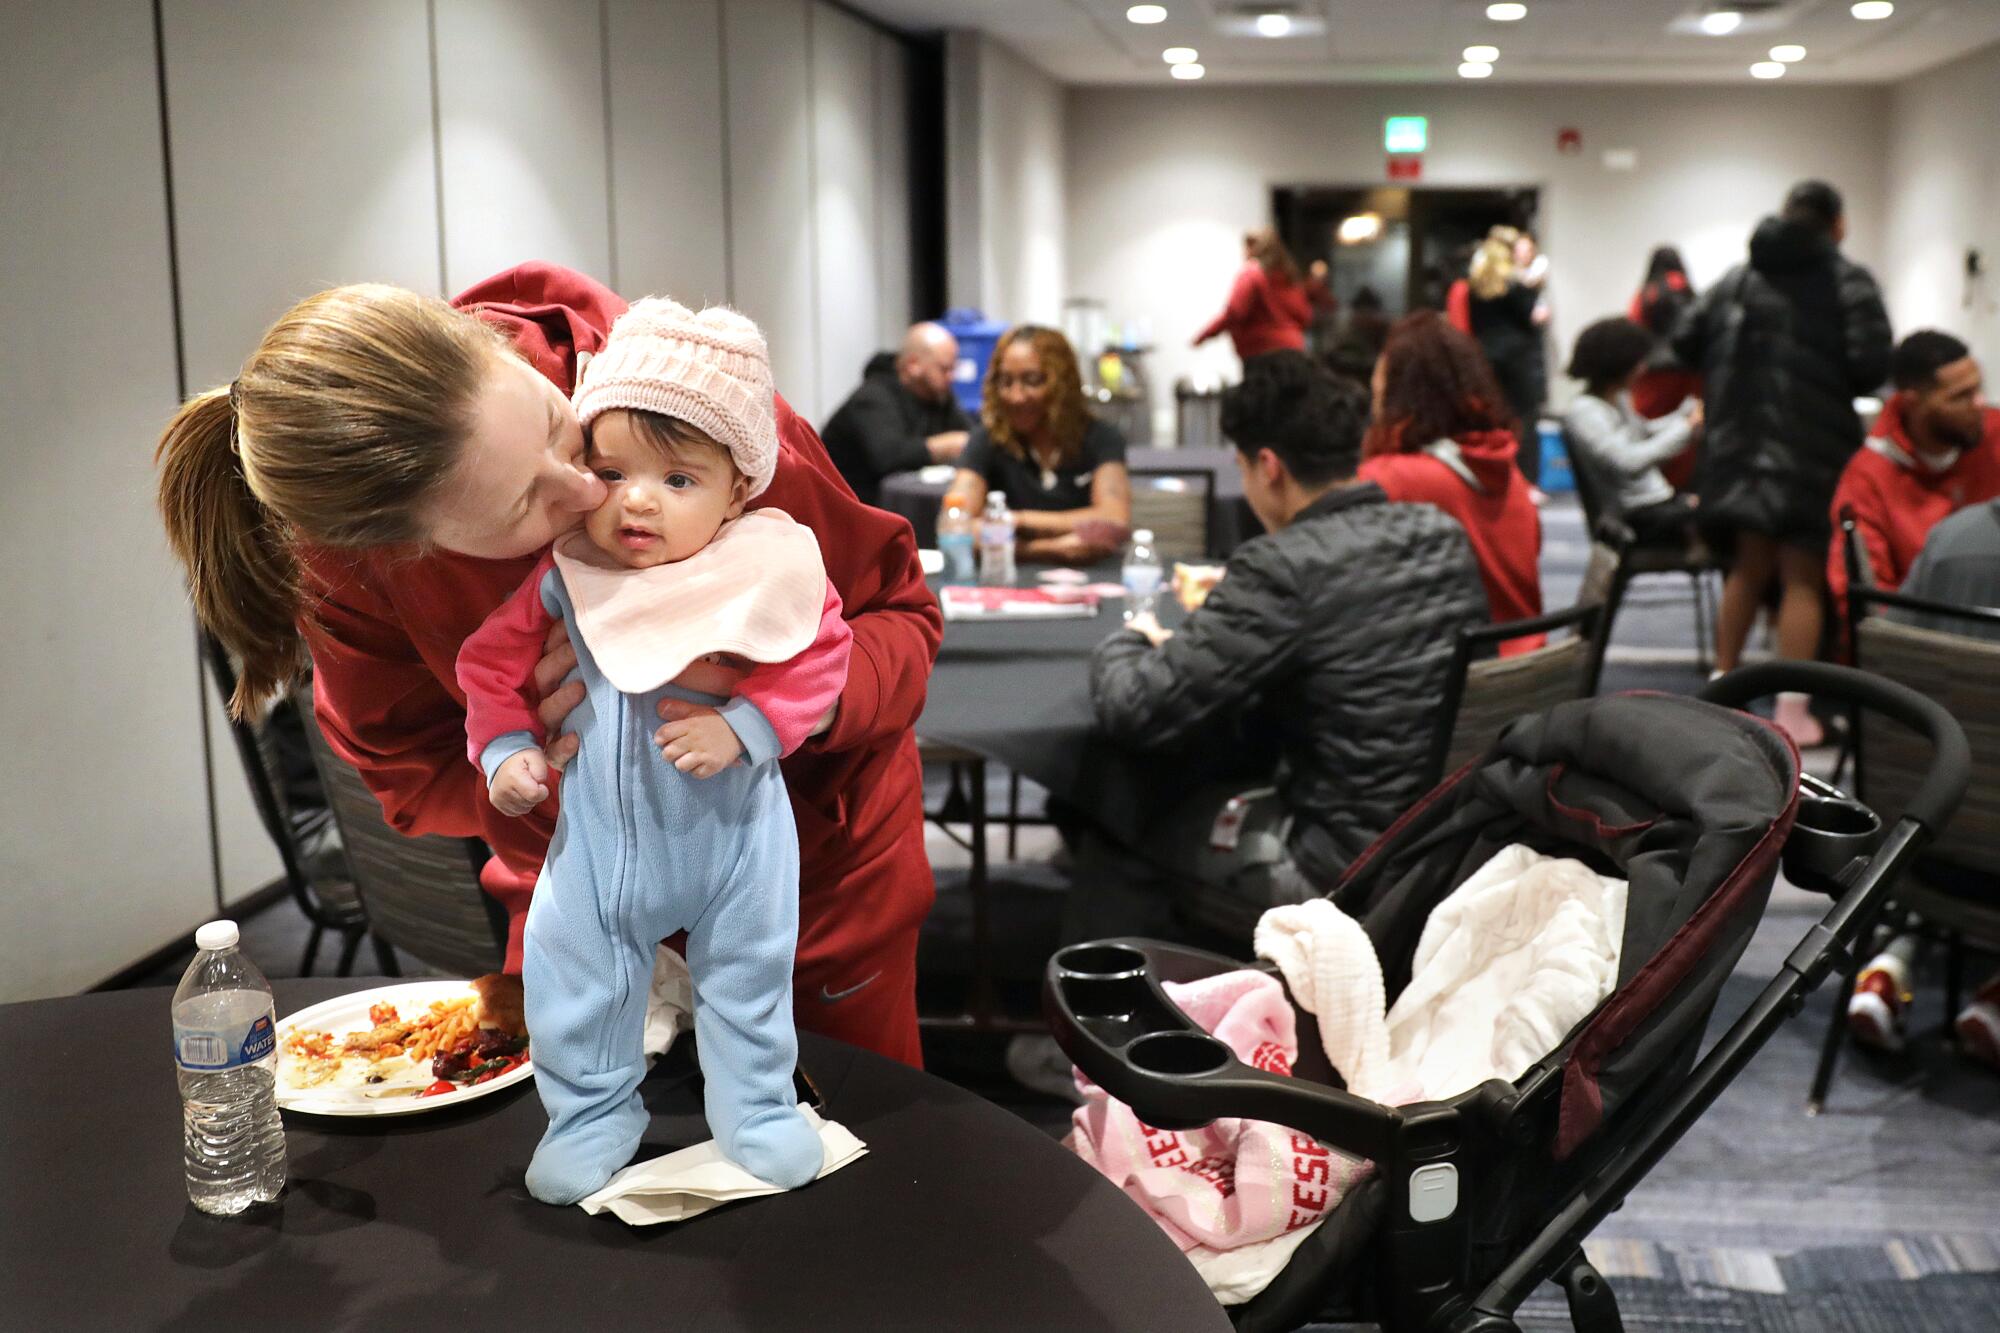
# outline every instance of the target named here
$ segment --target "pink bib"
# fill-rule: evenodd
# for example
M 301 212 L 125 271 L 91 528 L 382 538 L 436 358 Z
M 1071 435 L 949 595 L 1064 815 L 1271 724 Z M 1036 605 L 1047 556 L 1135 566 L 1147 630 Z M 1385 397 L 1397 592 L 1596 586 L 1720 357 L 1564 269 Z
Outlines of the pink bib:
M 725 523 L 704 549 L 681 561 L 645 569 L 606 568 L 584 534 L 575 532 L 556 543 L 555 560 L 576 613 L 573 631 L 579 634 L 608 681 L 622 693 L 644 694 L 677 677 L 704 654 L 729 653 L 760 663 L 782 662 L 797 656 L 815 642 L 825 604 L 826 576 L 816 535 L 780 510 L 765 507 Z

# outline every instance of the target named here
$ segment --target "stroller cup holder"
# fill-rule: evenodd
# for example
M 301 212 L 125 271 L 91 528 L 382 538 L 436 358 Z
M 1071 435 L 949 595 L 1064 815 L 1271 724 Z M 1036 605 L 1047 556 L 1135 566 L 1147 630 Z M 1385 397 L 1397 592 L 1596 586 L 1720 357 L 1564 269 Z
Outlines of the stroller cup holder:
M 1820 779 L 1803 775 L 1795 824 L 1784 848 L 1783 862 L 1787 878 L 1800 887 L 1836 894 L 1841 891 L 1840 876 L 1848 867 L 1869 857 L 1881 840 L 1883 823 L 1873 810 Z

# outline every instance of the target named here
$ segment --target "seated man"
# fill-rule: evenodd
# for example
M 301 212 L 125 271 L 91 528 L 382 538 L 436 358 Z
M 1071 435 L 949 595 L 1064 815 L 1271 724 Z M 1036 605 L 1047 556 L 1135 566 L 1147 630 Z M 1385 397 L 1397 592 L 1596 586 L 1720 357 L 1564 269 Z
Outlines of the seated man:
M 1099 645 L 1092 663 L 1092 696 L 1099 727 L 1117 741 L 1162 755 L 1163 764 L 1192 775 L 1197 756 L 1231 749 L 1239 726 L 1279 737 L 1275 789 L 1261 810 L 1225 803 L 1251 783 L 1189 796 L 1135 852 L 1193 891 L 1180 905 L 1184 913 L 1243 942 L 1264 908 L 1324 893 L 1354 858 L 1425 792 L 1425 764 L 1457 634 L 1487 622 L 1488 603 L 1472 550 L 1458 521 L 1430 505 L 1389 503 L 1381 487 L 1355 477 L 1368 415 L 1368 394 L 1296 352 L 1280 351 L 1255 360 L 1222 401 L 1222 430 L 1235 443 L 1247 498 L 1269 534 L 1241 545 L 1203 605 L 1173 634 L 1144 617 Z M 1071 935 L 1120 923 L 1071 915 Z
M 919 323 L 908 329 L 899 354 L 879 353 L 868 362 L 862 383 L 827 422 L 820 434 L 831 458 L 858 498 L 871 505 L 878 502 L 881 480 L 890 473 L 955 462 L 965 447 L 970 423 L 951 392 L 959 347 L 951 334 L 936 323 Z
M 1933 526 L 1956 510 L 2000 496 L 2000 412 L 1988 407 L 1983 399 L 1981 370 L 1964 343 L 1949 334 L 1925 329 L 1908 335 L 1894 350 L 1890 371 L 1896 391 L 1886 403 L 1865 446 L 1848 461 L 1831 504 L 1835 531 L 1847 513 L 1852 512 L 1877 584 L 1892 591 L 1901 587 Z M 1842 542 L 1834 542 L 1828 554 L 1828 583 L 1841 617 L 1846 615 L 1847 570 Z
M 1911 567 L 1901 590 L 1913 596 L 1960 606 L 2000 607 L 2000 498 L 1966 508 L 1937 524 Z M 1848 1010 L 1848 1026 L 1858 1042 L 1875 1049 L 1898 1051 L 1903 1045 L 1906 1013 L 1921 942 L 1918 936 L 1907 934 L 1894 937 L 1859 973 Z M 2000 1068 L 2000 976 L 1999 972 L 1986 981 L 1954 1021 L 1960 1048 L 1985 1063 Z M 1897 607 L 1890 612 L 1896 619 L 1941 632 L 1970 634 L 1984 639 L 2000 639 L 2000 630 Z

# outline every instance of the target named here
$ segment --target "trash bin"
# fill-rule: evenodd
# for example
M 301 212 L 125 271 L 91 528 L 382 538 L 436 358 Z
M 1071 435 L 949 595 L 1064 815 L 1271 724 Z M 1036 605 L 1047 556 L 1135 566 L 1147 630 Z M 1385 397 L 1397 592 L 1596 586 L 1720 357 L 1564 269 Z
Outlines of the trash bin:
M 1546 494 L 1565 494 L 1573 492 L 1575 488 L 1570 461 L 1563 439 L 1562 427 L 1559 422 L 1545 419 L 1539 423 L 1538 431 L 1541 462 L 1539 488 Z
M 983 383 L 988 365 L 998 340 L 1007 327 L 1004 323 L 988 320 L 980 310 L 969 308 L 952 308 L 936 321 L 958 341 L 959 354 L 953 377 L 954 393 L 961 407 L 975 418 L 982 407 Z

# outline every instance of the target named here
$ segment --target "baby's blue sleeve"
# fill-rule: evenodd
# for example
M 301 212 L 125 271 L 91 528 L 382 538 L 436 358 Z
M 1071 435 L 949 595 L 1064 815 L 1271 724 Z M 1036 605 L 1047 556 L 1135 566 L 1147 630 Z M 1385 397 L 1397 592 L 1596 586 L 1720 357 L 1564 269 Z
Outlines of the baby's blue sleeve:
M 531 732 L 524 730 L 517 730 L 501 734 L 490 742 L 481 753 L 480 765 L 489 787 L 498 767 L 514 755 L 524 750 L 537 747 L 538 743 Z
M 760 709 L 749 699 L 740 695 L 732 698 L 718 710 L 744 747 L 743 762 L 752 767 L 777 758 L 780 753 L 779 740 L 772 725 Z

